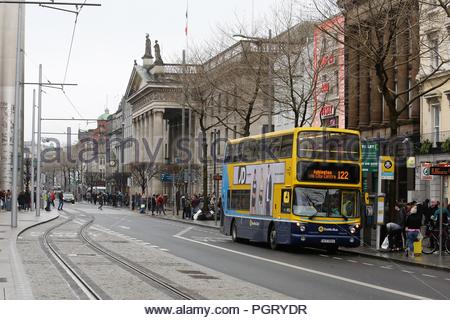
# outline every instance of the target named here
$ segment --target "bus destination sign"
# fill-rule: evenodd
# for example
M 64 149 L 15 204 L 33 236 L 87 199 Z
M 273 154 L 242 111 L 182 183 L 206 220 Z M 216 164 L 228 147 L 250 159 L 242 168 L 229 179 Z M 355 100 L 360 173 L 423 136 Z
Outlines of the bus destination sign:
M 360 173 L 358 165 L 350 164 L 327 163 L 323 163 L 311 162 L 300 161 L 298 164 L 298 168 L 297 172 L 298 176 L 298 180 L 301 182 L 320 182 L 327 183 L 350 184 L 359 184 L 359 177 Z
M 450 164 L 446 164 L 442 165 L 432 166 L 430 169 L 430 175 L 435 176 L 449 176 L 450 174 Z

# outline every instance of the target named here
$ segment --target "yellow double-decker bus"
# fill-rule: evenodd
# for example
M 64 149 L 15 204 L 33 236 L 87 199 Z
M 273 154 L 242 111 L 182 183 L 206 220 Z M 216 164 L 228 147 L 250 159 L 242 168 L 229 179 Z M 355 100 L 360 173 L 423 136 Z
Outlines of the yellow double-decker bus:
M 245 239 L 260 242 L 268 242 L 273 250 L 279 245 L 297 245 L 307 247 L 318 247 L 333 251 L 340 247 L 355 247 L 360 245 L 360 222 L 362 174 L 361 144 L 359 132 L 341 129 L 309 128 L 297 128 L 233 140 L 227 144 L 223 169 L 222 202 L 224 214 L 223 233 L 232 236 L 233 242 Z

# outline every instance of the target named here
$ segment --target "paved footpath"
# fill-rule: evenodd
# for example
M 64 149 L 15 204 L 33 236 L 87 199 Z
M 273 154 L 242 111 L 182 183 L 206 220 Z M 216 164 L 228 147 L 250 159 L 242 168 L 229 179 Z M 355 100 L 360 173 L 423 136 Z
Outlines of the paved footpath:
M 0 213 L 0 300 L 29 300 L 33 298 L 31 287 L 24 270 L 23 264 L 17 249 L 16 243 L 19 235 L 26 230 L 32 227 L 52 220 L 58 218 L 59 214 L 55 211 L 49 212 L 41 212 L 41 217 L 36 217 L 34 212 L 19 212 L 18 217 L 18 228 L 11 228 L 11 213 L 2 211 Z

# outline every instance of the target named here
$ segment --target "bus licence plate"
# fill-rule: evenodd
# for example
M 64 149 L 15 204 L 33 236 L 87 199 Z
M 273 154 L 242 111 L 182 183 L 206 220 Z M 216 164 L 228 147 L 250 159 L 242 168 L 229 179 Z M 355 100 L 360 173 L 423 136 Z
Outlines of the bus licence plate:
M 337 241 L 334 239 L 321 239 L 321 243 L 334 243 Z

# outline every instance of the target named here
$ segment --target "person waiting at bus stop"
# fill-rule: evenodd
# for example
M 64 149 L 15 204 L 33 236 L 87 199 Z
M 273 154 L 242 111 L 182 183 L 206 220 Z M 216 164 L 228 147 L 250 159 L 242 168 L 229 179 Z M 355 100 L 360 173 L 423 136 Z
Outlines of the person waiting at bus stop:
M 388 233 L 389 247 L 390 251 L 398 251 L 403 248 L 403 240 L 402 235 L 405 224 L 405 210 L 400 203 L 396 202 L 394 209 L 394 213 L 392 221 L 386 224 L 386 228 Z
M 414 243 L 418 238 L 420 231 L 422 223 L 422 215 L 418 211 L 417 206 L 415 202 L 409 204 L 410 208 L 409 213 L 406 218 L 406 224 L 405 222 L 406 232 L 406 257 L 414 257 Z

